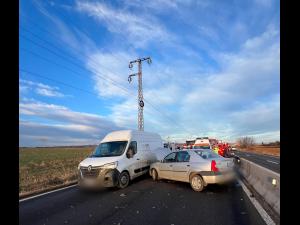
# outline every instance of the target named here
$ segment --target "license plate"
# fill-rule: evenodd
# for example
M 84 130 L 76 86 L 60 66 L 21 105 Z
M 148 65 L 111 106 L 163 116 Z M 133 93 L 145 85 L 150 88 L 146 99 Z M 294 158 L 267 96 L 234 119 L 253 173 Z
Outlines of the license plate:
M 85 179 L 84 182 L 86 185 L 90 186 L 95 184 L 95 180 L 89 179 Z

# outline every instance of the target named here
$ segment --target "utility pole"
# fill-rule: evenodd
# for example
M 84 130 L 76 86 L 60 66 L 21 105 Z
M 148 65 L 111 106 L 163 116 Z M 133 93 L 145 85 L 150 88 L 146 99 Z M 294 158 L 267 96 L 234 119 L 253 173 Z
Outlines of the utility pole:
M 147 60 L 148 64 L 151 64 L 152 62 L 150 57 L 145 57 L 147 58 L 141 58 L 134 60 L 129 63 L 129 68 L 132 69 L 133 65 L 133 63 L 138 63 L 138 73 L 135 73 L 128 76 L 128 78 L 129 84 L 132 80 L 132 76 L 138 76 L 138 130 L 143 131 L 144 131 L 144 120 L 143 115 L 144 101 L 143 97 L 142 78 L 142 61 L 143 61 Z

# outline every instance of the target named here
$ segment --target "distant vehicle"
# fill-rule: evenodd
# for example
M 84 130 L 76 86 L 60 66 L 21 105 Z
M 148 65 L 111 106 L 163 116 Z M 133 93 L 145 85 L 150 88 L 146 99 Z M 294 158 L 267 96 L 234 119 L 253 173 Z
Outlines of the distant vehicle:
M 195 139 L 190 139 L 186 140 L 186 142 L 183 146 L 183 149 L 191 149 L 195 142 Z
M 158 160 L 156 154 L 160 151 L 169 153 L 169 149 L 164 149 L 161 137 L 158 134 L 141 131 L 129 130 L 123 130 L 121 131 L 117 131 L 107 134 L 91 155 L 80 163 L 78 167 L 78 182 L 80 187 L 88 188 L 103 187 L 110 187 L 117 186 L 120 188 L 126 188 L 131 180 L 139 176 L 148 172 L 150 167 L 150 164 Z
M 197 138 L 192 148 L 201 147 L 207 148 L 211 149 L 211 146 L 210 141 L 208 137 L 203 137 L 201 138 Z
M 179 181 L 191 183 L 190 184 L 193 190 L 198 191 L 202 191 L 207 184 L 224 183 L 234 180 L 234 173 L 233 171 L 234 163 L 232 158 L 224 158 L 210 150 L 194 150 L 183 150 L 175 152 L 170 153 L 162 160 L 158 162 L 154 163 L 150 166 L 150 174 L 154 180 L 162 179 L 166 179 Z

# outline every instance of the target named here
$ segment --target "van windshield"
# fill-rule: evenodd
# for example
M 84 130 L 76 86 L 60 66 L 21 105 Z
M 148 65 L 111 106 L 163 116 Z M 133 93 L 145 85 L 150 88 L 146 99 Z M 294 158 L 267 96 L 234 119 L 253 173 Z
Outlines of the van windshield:
M 119 156 L 123 154 L 127 145 L 127 141 L 113 141 L 115 142 L 110 142 L 100 143 L 96 148 L 90 157 L 104 157 Z

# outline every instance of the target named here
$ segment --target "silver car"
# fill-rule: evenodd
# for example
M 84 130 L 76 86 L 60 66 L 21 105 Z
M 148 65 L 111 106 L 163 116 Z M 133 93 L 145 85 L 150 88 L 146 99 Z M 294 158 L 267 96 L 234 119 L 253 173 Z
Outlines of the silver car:
M 211 150 L 201 149 L 190 149 L 188 150 L 184 150 L 173 152 L 167 155 L 164 159 L 159 162 L 153 163 L 150 167 L 150 174 L 154 180 L 162 179 L 177 180 L 175 181 L 189 182 L 194 191 L 202 191 L 207 184 L 224 183 L 234 180 L 235 176 L 233 171 L 234 163 L 232 158 L 225 158 L 215 153 Z

